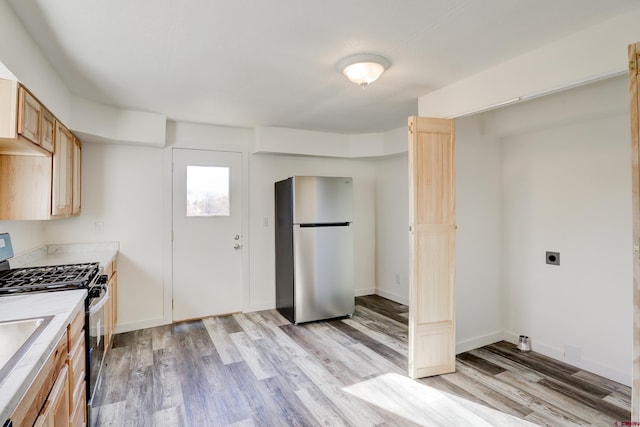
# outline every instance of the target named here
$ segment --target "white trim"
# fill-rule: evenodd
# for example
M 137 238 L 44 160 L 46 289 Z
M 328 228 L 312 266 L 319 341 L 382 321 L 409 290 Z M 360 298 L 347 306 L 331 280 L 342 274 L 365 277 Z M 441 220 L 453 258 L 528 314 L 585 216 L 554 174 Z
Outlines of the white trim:
M 492 333 L 456 342 L 456 354 L 458 354 L 478 348 L 504 340 L 505 333 L 501 331 L 497 331 Z
M 385 298 L 404 305 L 409 305 L 408 300 L 408 298 L 400 296 L 384 290 L 379 289 L 375 289 L 375 294 Z
M 276 309 L 274 303 L 262 303 L 260 304 L 256 304 L 248 306 L 243 312 L 247 313 L 249 312 L 253 312 Z
M 171 147 L 164 149 L 163 158 L 163 169 L 165 172 L 163 178 L 163 185 L 165 189 L 163 201 L 163 221 L 162 225 L 163 241 L 162 261 L 163 265 L 163 305 L 162 303 L 163 315 L 162 324 L 171 324 L 173 320 L 172 300 L 173 296 L 173 257 L 172 242 L 173 210 L 172 206 L 173 194 L 173 187 L 172 183 L 173 175 L 172 171 L 173 151 Z
M 363 288 L 359 289 L 355 289 L 354 291 L 354 294 L 356 297 L 359 296 L 373 295 L 376 293 L 376 289 L 374 288 Z
M 631 365 L 629 365 L 629 371 L 625 373 L 611 367 L 589 359 L 583 359 L 578 363 L 571 363 L 565 359 L 564 351 L 554 346 L 538 341 L 533 336 L 530 340 L 532 350 L 538 353 L 575 367 L 604 377 L 628 386 L 632 385 L 632 378 Z M 518 343 L 519 335 L 511 331 L 504 331 L 504 339 L 514 344 Z
M 126 323 L 118 323 L 114 331 L 115 335 L 116 334 L 150 328 L 151 328 L 168 324 L 172 322 L 166 322 L 161 318 L 154 319 L 150 319 L 142 321 L 137 321 Z

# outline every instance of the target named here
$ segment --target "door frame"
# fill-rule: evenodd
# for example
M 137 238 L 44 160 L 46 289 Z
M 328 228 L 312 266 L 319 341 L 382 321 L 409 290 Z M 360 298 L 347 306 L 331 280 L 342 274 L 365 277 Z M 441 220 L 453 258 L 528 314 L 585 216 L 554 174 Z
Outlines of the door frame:
M 640 43 L 628 45 L 629 65 L 629 87 L 630 123 L 632 180 L 632 219 L 633 229 L 632 233 L 633 249 L 633 303 L 634 307 L 633 316 L 633 344 L 632 367 L 632 393 L 631 398 L 632 408 L 631 419 L 634 423 L 640 421 L 640 255 L 640 132 L 640 97 L 638 84 L 640 79 L 638 67 L 640 63 Z
M 172 269 L 174 273 L 172 293 L 172 319 L 173 323 L 217 315 L 236 313 L 244 311 L 243 264 L 244 244 L 242 220 L 243 207 L 242 192 L 242 153 L 236 151 L 206 150 L 180 147 L 172 149 Z M 230 216 L 217 218 L 215 216 L 193 217 L 186 216 L 184 203 L 188 193 L 186 187 L 188 179 L 187 169 L 189 165 L 206 166 L 220 166 L 230 168 L 229 175 Z M 219 256 L 231 264 L 219 264 L 220 260 L 214 262 L 221 270 L 223 282 L 216 280 L 204 295 L 210 299 L 220 292 L 226 293 L 225 301 L 217 304 L 204 304 L 192 295 L 201 288 L 197 283 L 190 280 L 184 283 L 180 282 L 187 274 L 191 279 L 195 277 L 203 280 L 211 273 L 210 268 L 201 268 L 208 258 Z M 207 243 L 211 238 L 215 241 L 215 250 Z M 190 276 L 193 267 L 198 274 L 194 277 Z M 240 249 L 230 250 L 234 245 L 240 244 Z M 199 259 L 197 267 L 193 262 L 192 257 Z M 208 234 L 209 238 L 203 239 L 202 233 Z M 175 274 L 178 264 L 180 268 L 176 278 Z M 180 287 L 176 295 L 175 286 Z M 231 271 L 223 266 L 228 265 Z
M 251 311 L 250 290 L 250 256 L 251 244 L 249 224 L 249 172 L 250 140 L 238 141 L 238 137 L 229 137 L 228 130 L 213 127 L 206 130 L 212 133 L 203 138 L 198 129 L 194 129 L 196 135 L 183 141 L 171 141 L 168 134 L 168 144 L 163 153 L 163 181 L 162 186 L 165 190 L 163 194 L 163 276 L 163 303 L 162 324 L 173 324 L 173 311 L 172 307 L 173 289 L 173 247 L 172 238 L 173 216 L 173 149 L 191 149 L 241 153 L 241 230 L 243 237 L 243 246 L 241 263 L 242 275 L 242 312 Z M 157 322 L 148 326 L 158 326 Z

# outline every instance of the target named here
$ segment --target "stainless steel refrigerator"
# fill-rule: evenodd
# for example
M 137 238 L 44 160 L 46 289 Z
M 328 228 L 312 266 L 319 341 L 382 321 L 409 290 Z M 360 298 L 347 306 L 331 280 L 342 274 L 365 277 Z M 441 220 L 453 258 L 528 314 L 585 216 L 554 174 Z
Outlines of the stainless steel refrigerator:
M 318 320 L 349 316 L 354 312 L 354 265 L 352 217 L 353 213 L 353 185 L 351 177 L 328 177 L 296 176 L 275 183 L 275 213 L 276 307 L 281 314 L 294 324 Z

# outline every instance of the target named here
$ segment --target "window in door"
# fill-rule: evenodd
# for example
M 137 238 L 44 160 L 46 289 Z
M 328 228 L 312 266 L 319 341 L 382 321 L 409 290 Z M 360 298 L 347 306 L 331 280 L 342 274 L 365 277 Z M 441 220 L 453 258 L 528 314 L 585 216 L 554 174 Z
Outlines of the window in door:
M 186 217 L 215 216 L 230 216 L 229 190 L 229 167 L 198 166 L 187 165 Z

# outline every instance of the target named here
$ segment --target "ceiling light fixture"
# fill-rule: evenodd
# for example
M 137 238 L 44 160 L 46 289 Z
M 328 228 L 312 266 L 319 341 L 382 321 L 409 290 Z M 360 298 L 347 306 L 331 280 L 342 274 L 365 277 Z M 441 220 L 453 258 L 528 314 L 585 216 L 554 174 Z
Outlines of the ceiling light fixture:
M 379 55 L 371 54 L 358 54 L 350 56 L 344 58 L 338 62 L 338 68 L 348 79 L 364 88 L 379 78 L 381 74 L 391 66 L 391 62 L 387 59 Z

